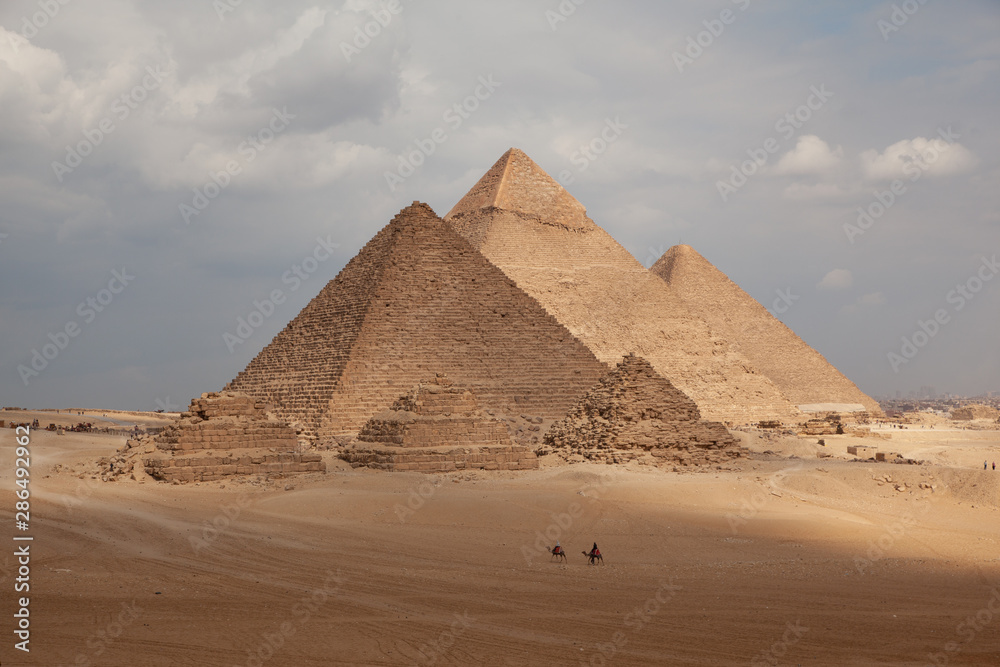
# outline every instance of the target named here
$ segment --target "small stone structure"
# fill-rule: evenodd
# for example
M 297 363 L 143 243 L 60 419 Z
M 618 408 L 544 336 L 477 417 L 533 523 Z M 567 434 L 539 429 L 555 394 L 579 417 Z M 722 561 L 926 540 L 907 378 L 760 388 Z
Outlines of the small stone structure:
M 204 394 L 191 402 L 188 412 L 182 413 L 181 419 L 154 438 L 155 452 L 142 460 L 145 471 L 156 479 L 185 482 L 217 480 L 232 475 L 271 473 L 278 474 L 324 471 L 325 466 L 319 453 L 299 453 L 298 440 L 294 429 L 285 422 L 267 417 L 264 405 L 248 396 L 229 392 Z
M 877 450 L 879 448 L 872 446 L 852 445 L 847 447 L 847 452 L 850 454 L 862 459 L 867 459 L 876 458 L 878 453 Z
M 956 420 L 969 421 L 979 419 L 997 419 L 1000 414 L 995 408 L 985 405 L 968 405 L 963 407 L 954 409 L 951 413 L 951 419 Z
M 703 420 L 696 404 L 668 380 L 656 372 L 650 363 L 641 357 L 630 354 L 585 395 L 566 419 L 553 425 L 545 435 L 545 444 L 557 450 L 579 454 L 588 459 L 612 463 L 627 461 L 649 454 L 662 460 L 680 464 L 708 464 L 725 462 L 746 454 L 722 423 Z
M 479 410 L 475 396 L 469 389 L 453 385 L 445 376 L 439 374 L 433 381 L 419 384 L 412 390 L 398 399 L 391 407 L 368 420 L 360 430 L 355 441 L 341 452 L 341 457 L 355 467 L 365 466 L 390 471 L 444 472 L 463 469 L 518 470 L 538 468 L 537 456 L 525 447 L 513 444 L 506 428 L 501 422 L 492 419 Z
M 844 427 L 839 414 L 834 413 L 821 418 L 814 418 L 809 420 L 799 427 L 798 434 L 808 436 L 844 434 Z

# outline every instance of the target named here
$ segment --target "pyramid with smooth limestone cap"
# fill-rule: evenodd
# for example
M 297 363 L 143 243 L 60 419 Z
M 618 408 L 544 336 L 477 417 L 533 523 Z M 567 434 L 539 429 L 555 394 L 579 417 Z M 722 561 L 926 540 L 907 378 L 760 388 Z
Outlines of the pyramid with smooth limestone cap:
M 772 381 L 683 303 L 666 283 L 645 268 L 586 215 L 586 209 L 519 149 L 510 149 L 444 218 L 465 238 L 576 336 L 609 368 L 630 352 L 643 356 L 662 375 L 695 401 L 707 419 L 737 422 L 765 419 L 794 419 L 802 416 Z

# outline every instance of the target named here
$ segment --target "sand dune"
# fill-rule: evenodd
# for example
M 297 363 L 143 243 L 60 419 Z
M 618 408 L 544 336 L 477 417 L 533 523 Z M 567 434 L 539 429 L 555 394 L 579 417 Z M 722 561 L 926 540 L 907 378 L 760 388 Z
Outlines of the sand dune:
M 113 452 L 122 439 L 99 435 L 35 433 L 33 469 L 32 654 L 4 649 L 3 664 L 182 665 L 502 665 L 581 664 L 664 665 L 796 664 L 809 665 L 930 665 L 930 653 L 951 664 L 1000 665 L 999 617 L 977 631 L 958 624 L 984 609 L 1000 580 L 999 471 L 864 463 L 808 455 L 815 440 L 757 442 L 756 448 L 798 449 L 801 459 L 770 455 L 723 470 L 672 472 L 642 466 L 558 465 L 547 459 L 540 470 L 524 473 L 390 474 L 346 469 L 331 457 L 330 472 L 260 483 L 219 482 L 185 485 L 91 479 L 96 458 Z M 956 458 L 980 459 L 1000 452 L 997 433 L 947 434 Z M 559 538 L 570 559 L 562 565 L 538 550 Z M 0 432 L 5 472 L 12 469 L 13 430 Z M 590 567 L 581 553 L 597 540 L 606 565 Z M 890 441 L 899 449 L 928 447 L 928 439 L 903 435 Z M 2 507 L 5 519 L 14 505 L 8 482 Z M 7 556 L 2 578 L 13 578 L 12 560 Z M 844 449 L 828 437 L 826 450 Z

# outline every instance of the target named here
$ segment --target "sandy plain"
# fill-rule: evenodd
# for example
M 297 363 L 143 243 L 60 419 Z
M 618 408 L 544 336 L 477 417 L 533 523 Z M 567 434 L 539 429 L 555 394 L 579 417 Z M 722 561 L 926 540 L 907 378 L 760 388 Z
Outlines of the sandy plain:
M 922 466 L 849 461 L 846 444 L 874 442 L 842 436 L 787 438 L 739 433 L 755 456 L 725 470 L 675 471 L 636 465 L 565 464 L 552 456 L 542 457 L 542 469 L 526 473 L 476 472 L 430 475 L 352 470 L 329 454 L 327 474 L 181 485 L 126 479 L 102 483 L 94 461 L 122 446 L 121 436 L 33 431 L 31 438 L 30 654 L 14 650 L 13 585 L 19 568 L 10 545 L 0 559 L 6 641 L 0 651 L 2 665 L 282 665 L 1000 665 L 1000 472 L 982 471 L 982 460 L 1000 459 L 1000 431 L 959 429 L 945 420 L 931 420 L 877 441 L 879 447 L 932 462 Z M 14 430 L 0 429 L 3 516 L 9 545 L 14 544 Z M 589 566 L 581 553 L 597 540 L 605 557 L 604 566 Z M 559 540 L 569 553 L 568 563 L 558 563 L 540 549 Z

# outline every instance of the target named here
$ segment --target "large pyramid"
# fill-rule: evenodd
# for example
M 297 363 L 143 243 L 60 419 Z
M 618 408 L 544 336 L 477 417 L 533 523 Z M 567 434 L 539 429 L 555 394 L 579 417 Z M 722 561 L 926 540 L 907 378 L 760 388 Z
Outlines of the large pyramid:
M 669 286 L 643 266 L 586 215 L 586 209 L 520 150 L 511 149 L 492 167 L 444 219 L 585 344 L 603 362 L 612 368 L 626 354 L 634 353 L 647 359 L 655 369 L 695 401 L 704 416 L 713 420 L 740 422 L 763 419 L 794 419 L 802 415 L 771 381 L 690 310 Z
M 369 418 L 390 406 L 404 392 L 426 378 L 441 373 L 474 392 L 482 406 L 503 415 L 525 415 L 535 422 L 561 419 L 580 396 L 608 369 L 538 304 L 448 226 L 425 204 L 415 203 L 397 214 L 226 388 L 268 403 L 279 417 L 299 424 L 306 434 L 324 440 L 353 437 Z
M 768 376 L 791 401 L 804 411 L 820 411 L 825 410 L 847 412 L 863 409 L 875 414 L 882 414 L 878 403 L 864 393 L 816 351 L 690 246 L 680 245 L 668 250 L 650 270 L 667 283 L 689 308 L 729 341 L 762 372 Z

